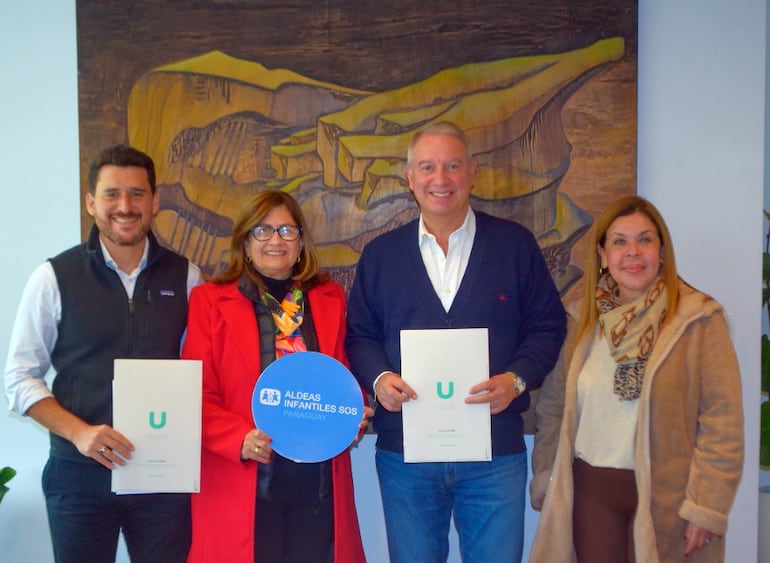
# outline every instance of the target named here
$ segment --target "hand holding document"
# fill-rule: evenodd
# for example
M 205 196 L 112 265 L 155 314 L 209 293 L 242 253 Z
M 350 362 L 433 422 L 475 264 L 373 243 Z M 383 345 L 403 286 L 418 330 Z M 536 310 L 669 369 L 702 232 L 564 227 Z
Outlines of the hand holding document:
M 491 461 L 491 424 L 489 404 L 468 404 L 464 402 L 468 389 L 489 377 L 488 340 L 487 328 L 476 329 L 401 330 L 401 378 L 417 392 L 417 399 L 405 402 L 402 407 L 405 462 Z
M 112 473 L 112 491 L 119 494 L 169 492 L 199 492 L 200 474 L 202 380 L 202 363 L 198 360 L 165 360 L 115 359 L 113 386 L 113 427 L 127 437 L 136 446 L 132 458 L 123 466 L 116 466 Z

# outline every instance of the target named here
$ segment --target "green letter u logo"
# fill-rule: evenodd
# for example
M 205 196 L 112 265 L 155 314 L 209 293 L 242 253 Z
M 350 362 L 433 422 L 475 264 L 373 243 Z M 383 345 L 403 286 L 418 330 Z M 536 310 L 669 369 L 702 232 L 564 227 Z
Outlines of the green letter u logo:
M 444 393 L 442 387 L 442 382 L 438 381 L 436 386 L 437 390 L 438 397 L 444 399 L 448 399 L 452 397 L 454 393 L 454 389 L 453 382 L 449 381 L 449 388 L 448 393 Z
M 166 412 L 164 411 L 161 412 L 160 423 L 155 423 L 155 415 L 154 411 L 150 411 L 149 416 L 149 423 L 151 427 L 155 429 L 159 429 L 164 427 L 166 423 Z

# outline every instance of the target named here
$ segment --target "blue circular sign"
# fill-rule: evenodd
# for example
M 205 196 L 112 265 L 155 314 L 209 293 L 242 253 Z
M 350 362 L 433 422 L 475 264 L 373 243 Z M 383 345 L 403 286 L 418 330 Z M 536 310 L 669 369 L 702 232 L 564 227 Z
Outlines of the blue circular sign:
M 282 357 L 268 366 L 260 376 L 255 386 L 252 398 L 252 412 L 256 426 L 272 438 L 271 447 L 281 455 L 296 462 L 318 462 L 332 458 L 349 447 L 359 432 L 358 425 L 363 417 L 363 396 L 360 387 L 352 374 L 343 364 L 331 357 L 317 352 L 297 352 Z

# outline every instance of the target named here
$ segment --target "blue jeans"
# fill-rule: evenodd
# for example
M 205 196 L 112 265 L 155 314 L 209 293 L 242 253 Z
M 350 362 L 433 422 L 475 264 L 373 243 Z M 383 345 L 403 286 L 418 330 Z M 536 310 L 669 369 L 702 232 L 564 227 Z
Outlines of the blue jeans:
M 110 492 L 111 472 L 96 463 L 83 464 L 50 456 L 43 473 L 42 479 L 56 563 L 111 563 L 115 561 L 119 534 L 123 532 L 131 561 L 146 563 L 185 563 L 191 539 L 190 502 L 189 494 L 156 494 L 116 495 Z
M 522 557 L 527 459 L 526 453 L 494 457 L 491 462 L 424 463 L 404 463 L 403 454 L 377 449 L 375 458 L 381 492 L 391 563 L 445 563 L 449 550 L 448 537 L 450 519 L 453 515 L 458 534 L 461 557 L 465 563 L 487 563 L 520 562 Z

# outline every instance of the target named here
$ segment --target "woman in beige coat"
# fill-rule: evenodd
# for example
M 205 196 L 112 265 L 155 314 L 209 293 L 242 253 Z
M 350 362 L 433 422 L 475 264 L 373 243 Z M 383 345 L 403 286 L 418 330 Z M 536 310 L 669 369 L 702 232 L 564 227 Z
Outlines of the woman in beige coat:
M 542 511 L 530 554 L 530 561 L 552 563 L 577 561 L 604 562 L 713 561 L 723 561 L 727 519 L 740 479 L 743 461 L 743 427 L 740 377 L 722 306 L 678 279 L 669 231 L 656 208 L 644 199 L 633 196 L 617 200 L 596 220 L 586 272 L 584 298 L 575 315 L 560 363 L 546 381 L 538 396 L 531 496 L 534 508 Z

